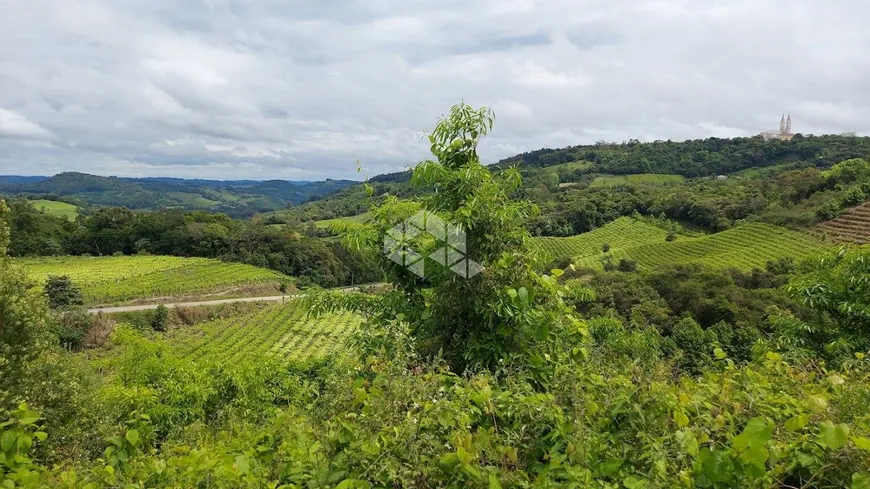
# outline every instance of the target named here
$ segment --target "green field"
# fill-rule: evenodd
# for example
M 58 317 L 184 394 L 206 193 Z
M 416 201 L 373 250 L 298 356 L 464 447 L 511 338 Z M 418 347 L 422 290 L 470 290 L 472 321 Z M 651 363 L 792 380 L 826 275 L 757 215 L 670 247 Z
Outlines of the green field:
M 612 250 L 649 243 L 665 242 L 668 232 L 661 228 L 652 224 L 629 217 L 622 217 L 595 230 L 572 237 L 544 237 L 534 238 L 534 242 L 538 244 L 554 258 L 569 257 L 576 258 L 600 254 L 604 244 L 609 244 Z
M 367 212 L 353 216 L 343 217 L 325 220 L 315 221 L 315 226 L 319 228 L 323 228 L 327 229 L 336 226 L 342 226 L 350 224 L 358 224 L 366 222 L 366 220 L 370 218 L 371 213 Z
M 335 353 L 341 346 L 345 338 L 359 325 L 361 318 L 349 313 L 337 313 L 314 319 L 306 317 L 306 307 L 299 299 L 269 306 L 259 311 L 227 319 L 212 321 L 179 330 L 164 339 L 176 353 L 185 358 L 212 359 L 227 362 L 254 359 L 267 355 L 289 360 L 300 360 L 318 358 Z
M 38 210 L 43 210 L 46 214 L 58 217 L 64 217 L 70 220 L 74 220 L 78 215 L 77 206 L 68 203 L 48 200 L 44 200 L 43 199 L 30 201 L 33 206 Z
M 634 184 L 654 184 L 677 183 L 682 182 L 686 179 L 681 175 L 659 174 L 633 174 L 631 175 L 613 175 L 599 176 L 589 185 L 592 187 L 601 187 Z
M 15 262 L 26 267 L 28 275 L 37 283 L 44 283 L 49 275 L 67 275 L 81 288 L 86 301 L 91 304 L 115 302 L 164 296 L 197 294 L 223 290 L 237 286 L 273 283 L 277 284 L 283 277 L 277 272 L 248 265 L 203 258 L 186 258 L 166 256 L 115 256 L 109 257 L 64 257 L 18 258 Z
M 621 248 L 615 248 L 608 254 L 616 262 L 623 258 L 634 260 L 641 267 L 650 268 L 666 264 L 701 263 L 718 268 L 735 268 L 747 270 L 757 267 L 763 269 L 767 261 L 789 257 L 798 260 L 812 254 L 827 249 L 822 242 L 808 235 L 791 231 L 776 226 L 760 223 L 750 223 L 716 234 L 699 237 L 679 237 L 676 241 L 645 244 Z M 604 256 L 600 254 L 584 257 L 576 261 L 574 265 L 599 269 L 603 268 L 600 259 Z
M 220 203 L 217 201 L 208 199 L 198 194 L 182 192 L 167 192 L 167 195 L 180 201 L 183 206 L 201 208 L 212 208 Z

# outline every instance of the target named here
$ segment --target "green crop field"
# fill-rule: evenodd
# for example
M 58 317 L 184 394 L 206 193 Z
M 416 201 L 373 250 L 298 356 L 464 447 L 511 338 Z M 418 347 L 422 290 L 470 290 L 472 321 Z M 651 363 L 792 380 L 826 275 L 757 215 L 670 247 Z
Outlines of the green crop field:
M 322 357 L 337 352 L 344 340 L 361 322 L 361 317 L 348 313 L 329 314 L 320 318 L 306 318 L 306 306 L 299 300 L 289 300 L 288 302 L 272 305 L 256 312 L 230 318 L 212 321 L 176 331 L 165 339 L 174 351 L 186 358 L 209 358 L 227 362 L 258 358 L 268 354 L 281 359 L 296 360 Z
M 661 228 L 652 224 L 629 217 L 622 217 L 590 232 L 570 237 L 542 237 L 533 239 L 554 258 L 567 257 L 575 258 L 600 254 L 604 244 L 609 244 L 612 250 L 649 243 L 665 242 L 668 232 Z
M 823 242 L 807 235 L 771 225 L 760 223 L 750 223 L 716 234 L 699 237 L 681 237 L 673 242 L 652 243 L 612 250 L 608 255 L 616 262 L 623 258 L 634 260 L 640 267 L 649 268 L 665 264 L 700 263 L 719 268 L 731 267 L 746 270 L 756 267 L 763 268 L 767 261 L 790 257 L 799 260 L 809 255 L 827 249 Z M 600 269 L 602 254 L 580 258 L 574 265 Z
M 615 175 L 599 176 L 591 183 L 590 187 L 596 187 L 613 186 L 631 184 L 654 184 L 677 183 L 685 181 L 684 177 L 680 175 L 660 174 L 634 174 L 630 175 Z
M 68 203 L 48 200 L 32 200 L 31 203 L 37 210 L 44 210 L 46 214 L 58 217 L 65 217 L 70 220 L 74 220 L 78 216 L 77 207 L 74 205 Z
M 25 267 L 30 278 L 39 283 L 44 283 L 49 275 L 67 275 L 81 288 L 86 301 L 91 304 L 115 302 L 152 297 L 195 294 L 222 290 L 236 286 L 272 283 L 277 283 L 284 277 L 277 272 L 249 265 L 202 258 L 185 258 L 166 256 L 115 256 L 109 257 L 63 257 L 19 258 L 14 261 Z

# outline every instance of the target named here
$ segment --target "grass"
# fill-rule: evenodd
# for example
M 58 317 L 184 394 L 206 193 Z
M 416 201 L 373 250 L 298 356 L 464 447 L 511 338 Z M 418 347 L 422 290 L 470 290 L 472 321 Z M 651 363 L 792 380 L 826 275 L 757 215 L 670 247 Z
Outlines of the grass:
M 114 256 L 110 257 L 64 257 L 16 258 L 14 262 L 25 267 L 30 278 L 43 285 L 49 275 L 68 275 L 81 289 L 87 303 L 92 304 L 113 303 L 138 299 L 209 293 L 237 287 L 271 283 L 277 284 L 287 278 L 275 271 L 249 265 L 202 258 L 186 258 L 167 256 Z
M 78 215 L 77 206 L 68 203 L 41 199 L 29 201 L 38 210 L 44 210 L 45 213 L 52 216 L 60 217 L 64 217 L 70 220 L 74 220 Z
M 260 357 L 267 355 L 286 360 L 302 360 L 319 358 L 336 353 L 342 346 L 346 337 L 360 324 L 361 318 L 349 313 L 336 313 L 317 318 L 308 318 L 306 306 L 299 300 L 289 300 L 286 302 L 268 306 L 258 311 L 229 318 L 206 322 L 171 333 L 164 339 L 176 353 L 185 358 L 209 358 L 227 362 Z
M 631 175 L 607 175 L 596 177 L 590 185 L 592 187 L 601 187 L 634 184 L 656 184 L 677 183 L 685 181 L 684 177 L 680 175 L 660 174 L 633 174 Z
M 219 202 L 205 198 L 198 194 L 183 192 L 168 192 L 167 196 L 174 198 L 186 206 L 204 208 L 210 208 L 219 204 Z
M 370 217 L 371 213 L 368 212 L 367 212 L 353 216 L 336 218 L 325 220 L 315 221 L 315 226 L 319 228 L 331 228 L 335 226 L 342 226 L 350 224 L 358 224 L 363 223 Z
M 644 244 L 616 249 L 607 254 L 616 263 L 625 258 L 635 261 L 641 268 L 652 268 L 660 265 L 669 264 L 702 263 L 717 268 L 734 268 L 745 270 L 764 267 L 768 261 L 784 258 L 799 260 L 817 252 L 824 251 L 827 247 L 823 242 L 809 235 L 762 223 L 749 223 L 720 233 L 698 237 L 678 237 L 676 241 Z M 574 265 L 599 269 L 603 267 L 601 260 L 605 255 L 599 254 L 578 258 Z

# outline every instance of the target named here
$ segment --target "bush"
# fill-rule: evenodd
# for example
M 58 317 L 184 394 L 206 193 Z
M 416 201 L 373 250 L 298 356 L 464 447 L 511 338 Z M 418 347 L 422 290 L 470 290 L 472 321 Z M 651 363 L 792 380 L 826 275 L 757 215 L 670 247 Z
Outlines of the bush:
M 668 242 L 672 242 L 676 240 L 677 238 L 676 234 L 673 232 L 669 232 L 666 237 L 666 241 Z
M 166 331 L 167 325 L 168 314 L 168 310 L 165 306 L 161 304 L 154 311 L 150 322 L 151 326 L 155 331 L 162 332 Z
M 85 304 L 80 290 L 72 281 L 68 276 L 49 276 L 45 285 L 45 292 L 49 302 L 49 307 L 53 309 L 62 308 L 72 306 L 79 306 Z
M 628 259 L 621 259 L 618 266 L 617 265 L 617 270 L 621 272 L 632 273 L 637 271 L 637 265 L 635 261 Z
M 841 207 L 840 203 L 834 200 L 831 200 L 826 203 L 820 208 L 816 211 L 816 215 L 820 220 L 825 221 L 833 219 L 840 215 Z
M 604 253 L 608 253 L 611 249 L 611 247 L 609 243 L 604 243 L 602 246 L 602 252 Z

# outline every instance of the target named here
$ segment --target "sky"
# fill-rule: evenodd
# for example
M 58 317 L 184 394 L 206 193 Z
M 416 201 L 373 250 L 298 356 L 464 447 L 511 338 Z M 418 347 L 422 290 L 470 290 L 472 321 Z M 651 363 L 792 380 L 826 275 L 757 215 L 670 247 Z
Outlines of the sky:
M 861 0 L 369 0 L 0 0 L 0 174 L 50 175 L 65 171 L 124 176 L 164 176 L 229 179 L 291 179 L 359 178 L 404 169 L 429 156 L 425 135 L 456 102 L 491 107 L 496 115 L 495 128 L 479 149 L 485 164 L 529 150 L 610 141 L 749 136 L 778 128 L 782 113 L 792 113 L 794 132 L 806 134 L 870 133 L 870 3 Z

